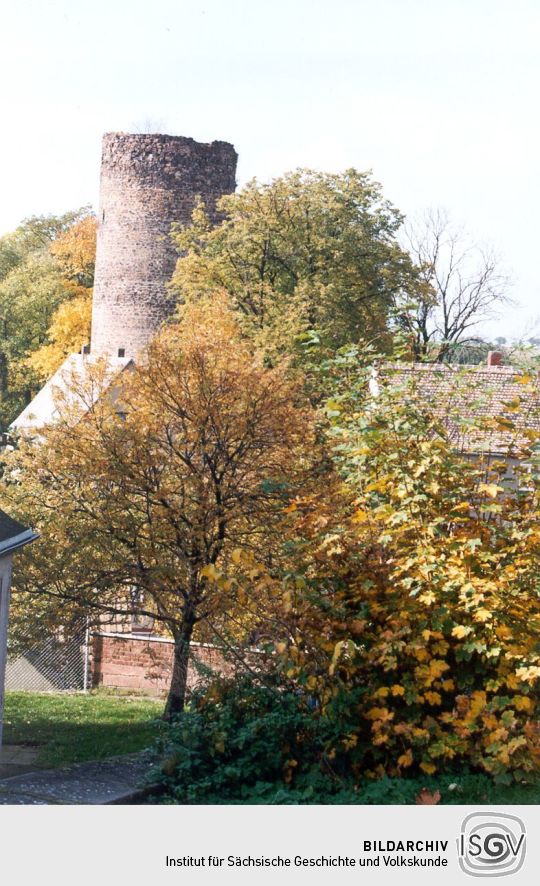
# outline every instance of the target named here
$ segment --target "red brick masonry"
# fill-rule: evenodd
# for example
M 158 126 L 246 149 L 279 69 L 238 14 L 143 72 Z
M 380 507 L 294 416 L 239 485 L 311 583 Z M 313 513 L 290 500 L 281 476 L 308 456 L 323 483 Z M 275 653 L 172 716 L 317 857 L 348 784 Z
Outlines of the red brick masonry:
M 94 686 L 102 686 L 143 691 L 150 695 L 159 695 L 167 691 L 171 677 L 173 650 L 173 641 L 160 638 L 152 638 L 121 634 L 96 634 L 93 638 L 92 673 L 92 682 Z M 197 662 L 219 673 L 227 673 L 232 671 L 231 666 L 225 661 L 219 648 L 200 644 L 193 644 L 188 674 L 188 685 L 192 689 L 202 677 L 196 666 Z

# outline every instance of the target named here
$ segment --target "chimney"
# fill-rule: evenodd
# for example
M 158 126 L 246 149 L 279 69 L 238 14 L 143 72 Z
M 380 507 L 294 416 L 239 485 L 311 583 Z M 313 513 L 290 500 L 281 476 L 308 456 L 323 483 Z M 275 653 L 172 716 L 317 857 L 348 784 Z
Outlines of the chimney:
M 487 367 L 490 368 L 499 367 L 503 365 L 503 354 L 499 351 L 489 351 L 487 358 Z

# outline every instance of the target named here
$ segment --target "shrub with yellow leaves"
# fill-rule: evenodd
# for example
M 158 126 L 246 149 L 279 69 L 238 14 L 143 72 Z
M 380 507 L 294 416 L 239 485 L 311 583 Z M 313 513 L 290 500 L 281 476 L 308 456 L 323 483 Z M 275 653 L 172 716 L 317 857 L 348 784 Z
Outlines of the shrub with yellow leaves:
M 382 390 L 376 398 L 368 398 L 350 352 L 343 372 L 333 366 L 335 387 L 328 426 L 336 475 L 313 494 L 297 502 L 297 530 L 303 546 L 283 668 L 288 677 L 306 686 L 317 701 L 319 714 L 335 723 L 334 764 L 363 777 L 396 776 L 415 771 L 431 774 L 466 765 L 504 780 L 514 773 L 520 779 L 532 773 L 538 763 L 538 687 L 540 683 L 540 600 L 538 590 L 540 559 L 540 519 L 537 456 L 532 448 L 519 453 L 528 465 L 526 489 L 519 486 L 519 464 L 509 484 L 505 459 L 465 458 L 453 449 L 448 427 L 426 402 L 398 389 Z

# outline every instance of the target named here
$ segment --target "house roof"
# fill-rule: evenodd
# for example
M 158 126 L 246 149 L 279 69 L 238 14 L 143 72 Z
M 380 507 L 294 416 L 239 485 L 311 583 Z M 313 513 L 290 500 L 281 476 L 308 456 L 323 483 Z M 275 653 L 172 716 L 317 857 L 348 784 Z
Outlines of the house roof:
M 34 540 L 38 537 L 32 530 L 27 528 L 0 509 L 0 557 L 4 556 Z
M 98 359 L 91 355 L 73 354 L 65 359 L 63 364 L 10 426 L 11 431 L 30 432 L 38 430 L 55 421 L 59 416 L 58 401 L 60 397 L 68 398 L 74 403 L 79 401 L 84 410 L 88 410 L 103 393 L 103 385 L 85 392 L 85 402 L 75 394 L 70 394 L 88 375 L 88 368 Z M 128 357 L 109 359 L 107 366 L 106 387 L 110 387 L 121 373 L 134 362 Z
M 404 398 L 416 396 L 427 403 L 436 415 L 442 419 L 456 448 L 469 453 L 517 454 L 536 434 L 540 435 L 540 378 L 511 366 L 470 366 L 416 363 L 381 364 L 374 372 L 371 388 L 373 394 L 378 394 L 382 385 L 401 389 Z

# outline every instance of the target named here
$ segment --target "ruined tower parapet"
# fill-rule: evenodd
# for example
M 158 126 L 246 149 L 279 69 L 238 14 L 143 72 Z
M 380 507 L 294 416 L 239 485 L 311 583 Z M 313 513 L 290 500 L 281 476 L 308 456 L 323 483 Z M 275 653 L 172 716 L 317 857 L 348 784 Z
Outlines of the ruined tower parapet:
M 133 357 L 145 346 L 175 306 L 166 286 L 172 275 L 178 256 L 169 236 L 172 222 L 188 224 L 197 196 L 204 200 L 211 218 L 216 218 L 215 204 L 221 195 L 234 191 L 237 155 L 232 145 L 217 141 L 205 145 L 188 138 L 163 135 L 109 133 L 104 136 L 103 144 L 98 235 L 93 303 L 91 354 Z

